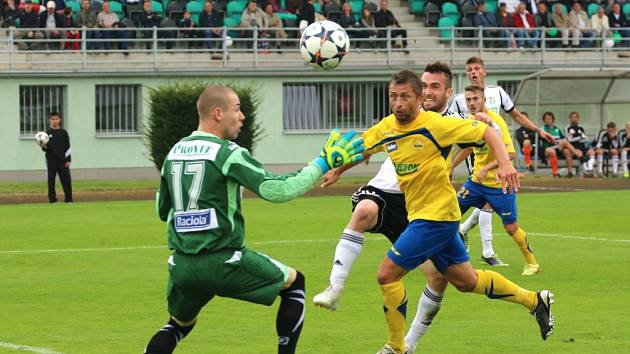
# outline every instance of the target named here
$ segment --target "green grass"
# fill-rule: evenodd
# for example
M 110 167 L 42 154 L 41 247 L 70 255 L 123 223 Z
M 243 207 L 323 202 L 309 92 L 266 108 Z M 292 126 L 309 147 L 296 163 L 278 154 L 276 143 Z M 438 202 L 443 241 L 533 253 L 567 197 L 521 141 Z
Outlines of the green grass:
M 0 353 L 26 353 L 1 347 L 3 342 L 46 348 L 64 353 L 140 353 L 148 340 L 167 320 L 165 296 L 167 251 L 164 225 L 155 217 L 153 204 L 148 201 L 64 204 L 0 205 L 0 263 L 2 267 L 0 278 Z M 421 353 L 624 353 L 630 345 L 629 327 L 630 274 L 627 269 L 630 258 L 630 234 L 627 213 L 630 208 L 630 191 L 527 194 L 519 196 L 520 225 L 527 231 L 543 271 L 534 277 L 521 277 L 522 258 L 495 218 L 495 249 L 509 266 L 498 271 L 528 289 L 552 288 L 556 296 L 557 329 L 546 343 L 540 339 L 536 323 L 522 307 L 472 294 L 461 294 L 449 286 L 441 312 L 420 345 Z M 379 350 L 386 338 L 380 293 L 375 281 L 377 268 L 389 245 L 382 237 L 370 235 L 349 279 L 339 311 L 329 312 L 312 306 L 309 299 L 327 285 L 332 256 L 339 235 L 350 215 L 348 197 L 300 198 L 288 204 L 273 205 L 257 199 L 246 199 L 244 204 L 249 246 L 299 269 L 306 275 L 308 303 L 306 321 L 298 349 L 299 353 L 369 353 Z M 275 312 L 278 302 L 270 308 L 217 297 L 202 311 L 196 329 L 179 345 L 177 353 L 273 353 L 275 349 Z M 412 320 L 424 281 L 421 273 L 413 272 L 404 279 L 410 297 L 408 323 Z M 476 231 L 471 236 L 471 256 L 475 267 L 479 267 L 480 243 Z

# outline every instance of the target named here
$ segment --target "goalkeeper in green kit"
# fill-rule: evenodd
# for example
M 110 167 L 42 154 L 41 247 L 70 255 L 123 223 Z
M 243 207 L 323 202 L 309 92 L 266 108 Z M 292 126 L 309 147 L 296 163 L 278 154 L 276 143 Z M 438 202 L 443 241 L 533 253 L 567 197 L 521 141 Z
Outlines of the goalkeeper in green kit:
M 304 320 L 305 279 L 302 273 L 275 260 L 244 247 L 244 220 L 241 213 L 240 186 L 244 186 L 266 200 L 273 202 L 283 202 L 291 200 L 311 189 L 314 182 L 329 169 L 359 161 L 364 148 L 362 139 L 353 140 L 354 131 L 341 136 L 337 130 L 332 132 L 320 155 L 307 166 L 293 173 L 277 176 L 267 171 L 244 149 L 229 140 L 237 138 L 245 118 L 241 111 L 239 98 L 232 89 L 222 86 L 211 86 L 206 88 L 197 101 L 199 128 L 173 146 L 163 164 L 160 187 L 157 197 L 157 209 L 160 218 L 168 223 L 168 247 L 174 251 L 168 260 L 169 279 L 167 289 L 169 320 L 150 340 L 144 354 L 159 354 L 172 353 L 177 345 L 194 327 L 198 313 L 216 295 L 270 306 L 279 295 L 281 300 L 276 319 L 276 328 L 278 336 L 278 353 L 294 353 Z

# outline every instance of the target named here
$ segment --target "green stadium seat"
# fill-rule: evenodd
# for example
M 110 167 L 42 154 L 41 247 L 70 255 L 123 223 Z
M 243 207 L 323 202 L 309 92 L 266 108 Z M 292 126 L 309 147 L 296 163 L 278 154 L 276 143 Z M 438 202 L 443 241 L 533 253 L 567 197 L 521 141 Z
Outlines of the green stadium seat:
M 296 21 L 297 19 L 297 15 L 290 13 L 275 13 L 282 21 L 287 20 L 291 20 Z
M 158 1 L 152 1 L 152 7 L 151 5 L 152 12 L 159 14 L 162 16 L 164 15 L 164 7 L 162 3 Z
M 74 15 L 75 17 L 80 11 L 80 3 L 76 1 L 66 1 L 65 4 L 65 6 L 71 8 Z
M 459 22 L 460 16 L 458 8 L 456 4 L 450 2 L 446 2 L 442 4 L 442 17 L 447 17 L 451 19 L 455 25 Z
M 425 5 L 425 1 L 423 0 L 409 0 L 409 5 L 410 13 L 417 15 L 422 15 L 424 12 Z
M 597 12 L 597 10 L 601 6 L 595 3 L 590 3 L 587 7 L 587 12 L 589 17 L 590 17 Z
M 455 26 L 455 22 L 449 17 L 443 17 L 439 19 L 438 26 L 440 33 L 440 38 L 444 41 L 450 41 L 453 33 L 451 28 Z
M 124 18 L 123 13 L 122 3 L 115 1 L 111 1 L 109 2 L 110 6 L 110 11 L 116 13 L 119 19 L 120 20 L 122 20 Z
M 364 3 L 364 1 L 362 0 L 351 0 L 349 1 L 352 9 L 352 11 L 356 18 L 356 14 L 360 14 L 358 15 L 360 16 Z
M 496 14 L 498 13 L 498 9 L 497 0 L 488 0 L 490 1 L 486 1 L 486 11 L 492 13 Z
M 226 13 L 228 17 L 234 17 L 232 16 L 238 14 L 239 20 L 241 15 L 246 7 L 248 1 L 233 0 L 229 2 L 228 1 L 226 9 Z
M 232 17 L 226 17 L 224 20 L 224 24 L 228 29 L 228 31 L 227 35 L 233 38 L 239 38 L 240 36 L 240 30 L 236 30 L 230 29 L 229 28 L 235 28 L 240 26 L 240 19 L 236 20 Z
M 630 3 L 625 3 L 623 6 L 623 12 L 626 16 L 626 17 L 630 16 Z
M 321 4 L 318 2 L 314 1 L 313 3 L 313 7 L 314 7 L 316 13 L 320 13 L 321 15 Z
M 186 5 L 186 10 L 190 12 L 192 16 L 192 14 L 198 14 L 202 12 L 203 10 L 203 5 L 200 3 L 196 1 L 189 1 Z

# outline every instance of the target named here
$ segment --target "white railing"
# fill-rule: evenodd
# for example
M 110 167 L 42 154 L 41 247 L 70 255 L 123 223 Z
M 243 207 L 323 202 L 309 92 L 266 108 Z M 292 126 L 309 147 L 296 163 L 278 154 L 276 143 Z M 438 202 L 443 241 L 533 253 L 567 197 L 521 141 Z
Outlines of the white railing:
M 298 49 L 297 28 L 284 28 L 290 38 L 274 38 L 273 33 L 278 29 L 246 28 L 218 28 L 221 35 L 211 41 L 201 35 L 188 38 L 184 34 L 187 28 L 149 28 L 77 29 L 80 39 L 67 39 L 65 33 L 72 29 L 60 29 L 60 38 L 50 38 L 51 29 L 6 28 L 0 32 L 0 72 L 32 72 L 155 71 L 196 71 L 204 69 L 218 70 L 247 68 L 299 70 L 304 66 Z M 627 66 L 630 62 L 626 56 L 626 45 L 630 44 L 630 28 L 624 29 L 625 38 L 616 38 L 605 32 L 588 39 L 592 47 L 563 48 L 562 32 L 555 37 L 548 36 L 550 29 L 536 28 L 540 35 L 519 48 L 515 28 L 496 28 L 508 34 L 504 39 L 490 36 L 495 29 L 467 27 L 437 28 L 406 28 L 408 47 L 401 49 L 402 37 L 393 38 L 391 28 L 383 29 L 375 38 L 369 29 L 350 29 L 352 48 L 341 69 L 389 68 L 423 65 L 430 61 L 441 60 L 453 65 L 462 65 L 470 55 L 482 55 L 489 65 L 510 67 L 567 65 L 580 66 Z M 199 34 L 211 28 L 194 28 L 193 32 Z M 36 34 L 30 39 L 24 35 L 31 31 Z M 247 39 L 243 37 L 244 31 L 249 31 Z M 570 35 L 567 43 L 573 43 Z M 71 48 L 64 49 L 67 42 Z

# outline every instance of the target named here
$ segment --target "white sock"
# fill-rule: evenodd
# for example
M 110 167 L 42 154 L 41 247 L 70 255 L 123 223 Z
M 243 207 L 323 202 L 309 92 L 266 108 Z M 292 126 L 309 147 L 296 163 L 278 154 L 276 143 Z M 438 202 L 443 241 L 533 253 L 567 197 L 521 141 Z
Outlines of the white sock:
M 617 155 L 613 155 L 615 156 L 612 156 L 612 168 L 613 174 L 617 174 L 618 172 L 618 167 L 619 159 Z
M 471 214 L 460 226 L 459 230 L 462 234 L 466 234 L 478 224 L 480 211 L 479 209 L 475 208 Z
M 441 306 L 441 303 L 444 293 L 438 293 L 432 289 L 427 284 L 418 303 L 418 308 L 412 324 L 405 338 L 405 346 L 414 351 L 417 344 L 420 339 L 428 329 L 430 326 L 432 321 L 439 311 Z
M 582 165 L 582 171 L 584 172 L 588 170 L 588 166 L 586 162 L 583 162 Z
M 487 211 L 482 209 L 479 218 L 480 237 L 482 242 L 483 252 L 483 256 L 487 258 L 492 257 L 494 253 L 492 242 L 493 237 L 492 232 L 492 212 Z
M 600 175 L 603 174 L 603 155 L 598 155 L 597 158 L 597 166 L 598 172 Z
M 621 155 L 621 162 L 624 174 L 628 172 L 627 153 L 627 152 L 629 152 L 623 149 L 622 148 Z
M 335 253 L 334 261 L 330 276 L 330 283 L 334 289 L 342 290 L 348 277 L 350 271 L 354 262 L 359 255 L 363 246 L 364 238 L 363 233 L 349 229 L 344 229 L 341 239 L 337 245 Z
M 594 166 L 595 160 L 594 156 L 592 157 L 590 157 L 587 164 L 587 168 L 588 170 L 592 170 Z

